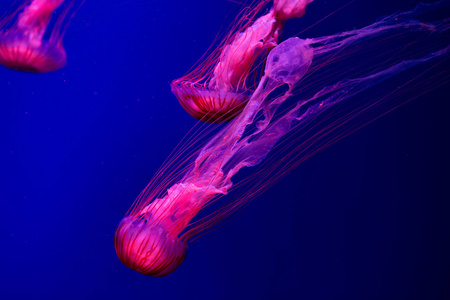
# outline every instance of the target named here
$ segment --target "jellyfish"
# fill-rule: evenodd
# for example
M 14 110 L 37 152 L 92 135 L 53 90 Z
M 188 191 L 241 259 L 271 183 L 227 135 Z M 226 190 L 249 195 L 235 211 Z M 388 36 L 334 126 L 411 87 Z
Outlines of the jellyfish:
M 73 4 L 72 0 L 68 0 L 69 4 L 63 10 L 59 15 L 47 39 L 44 36 L 46 33 L 53 13 L 63 4 L 64 0 L 27 0 L 15 11 L 0 22 L 0 64 L 11 69 L 22 71 L 43 73 L 57 70 L 66 65 L 66 53 L 63 47 L 62 41 L 65 31 L 64 21 L 67 16 L 69 11 Z
M 294 168 L 316 153 L 390 111 L 441 85 L 448 84 L 450 77 L 447 66 L 450 54 L 449 35 L 450 18 L 430 20 L 433 12 L 449 10 L 450 1 L 441 1 L 431 4 L 420 4 L 410 11 L 398 12 L 383 18 L 366 27 L 320 37 L 308 38 L 292 37 L 274 46 L 265 60 L 264 73 L 240 113 L 230 123 L 210 124 L 200 122 L 187 136 L 138 197 L 115 231 L 115 249 L 120 260 L 131 269 L 149 276 L 165 276 L 177 269 L 185 259 L 189 243 L 219 226 Z M 243 178 L 236 175 L 244 168 L 252 169 L 251 175 Z
M 182 106 L 191 116 L 206 122 L 228 122 L 240 113 L 248 100 L 252 89 L 249 83 L 250 74 L 257 72 L 255 67 L 259 62 L 264 60 L 269 50 L 276 46 L 283 27 L 286 20 L 302 16 L 305 12 L 306 6 L 313 0 L 274 0 L 272 8 L 265 14 L 256 19 L 257 14 L 261 12 L 268 4 L 268 0 L 254 2 L 245 10 L 241 14 L 235 25 L 216 51 L 206 58 L 204 62 L 191 72 L 180 78 L 173 81 L 171 85 L 173 92 Z

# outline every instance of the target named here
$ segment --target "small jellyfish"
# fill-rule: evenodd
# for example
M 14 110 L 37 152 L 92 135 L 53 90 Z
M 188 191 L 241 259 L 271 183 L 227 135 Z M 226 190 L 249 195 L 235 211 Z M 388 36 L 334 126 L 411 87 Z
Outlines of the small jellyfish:
M 285 21 L 292 18 L 300 17 L 304 14 L 306 7 L 313 0 L 274 0 L 272 8 L 264 15 L 258 18 L 255 17 L 261 13 L 270 1 L 264 0 L 252 5 L 242 12 L 236 24 L 218 48 L 200 65 L 191 72 L 180 78 L 173 81 L 171 86 L 173 92 L 182 106 L 189 114 L 197 119 L 207 122 L 228 122 L 241 112 L 259 79 L 257 67 L 264 61 L 269 51 L 277 45 Z M 256 76 L 255 82 L 249 84 L 249 78 L 252 74 Z
M 37 72 L 42 73 L 54 71 L 59 69 L 66 65 L 66 53 L 63 47 L 62 41 L 65 29 L 63 25 L 65 19 L 72 5 L 74 0 L 66 0 L 71 3 L 65 7 L 58 17 L 50 33 L 48 40 L 44 38 L 52 16 L 55 10 L 59 8 L 65 0 L 31 0 L 24 3 L 10 15 L 0 22 L 0 64 L 4 66 L 18 71 Z

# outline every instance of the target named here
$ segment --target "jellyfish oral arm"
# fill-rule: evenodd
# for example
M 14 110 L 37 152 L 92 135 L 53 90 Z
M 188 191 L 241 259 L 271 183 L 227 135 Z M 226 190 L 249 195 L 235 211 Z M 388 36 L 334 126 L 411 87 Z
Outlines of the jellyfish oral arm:
M 52 14 L 65 0 L 35 0 L 30 3 L 18 17 L 17 26 L 20 31 L 24 34 L 28 36 L 31 41 L 35 42 L 37 47 L 42 42 L 42 38 L 44 34 L 49 22 Z
M 272 9 L 269 13 L 257 19 L 253 25 L 243 32 L 237 34 L 231 44 L 226 45 L 214 70 L 214 74 L 211 80 L 210 87 L 216 90 L 223 92 L 230 91 L 246 83 L 240 81 L 245 78 L 254 62 L 257 57 L 257 53 L 264 49 L 270 49 L 277 45 L 279 29 Z
M 274 9 L 276 12 L 277 18 L 281 20 L 286 20 L 288 19 L 300 17 L 304 15 L 306 8 L 306 6 L 312 2 L 314 1 L 312 0 L 274 0 Z
M 227 193 L 225 189 L 220 190 L 215 188 L 213 184 L 207 184 L 200 182 L 182 182 L 174 185 L 167 190 L 167 194 L 162 198 L 156 199 L 139 213 L 145 219 L 150 219 L 155 220 L 152 226 L 158 226 L 170 231 L 171 235 L 178 236 L 186 227 L 191 219 L 199 212 L 203 205 L 212 199 L 216 195 L 221 193 L 223 194 Z
M 277 45 L 279 36 L 285 20 L 303 16 L 307 5 L 313 0 L 275 0 L 273 8 L 265 15 L 259 18 L 248 28 L 244 32 L 238 33 L 230 44 L 226 45 L 214 70 L 214 74 L 211 80 L 210 87 L 216 90 L 223 92 L 229 91 L 245 86 L 245 80 L 259 53 L 265 49 L 269 50 Z

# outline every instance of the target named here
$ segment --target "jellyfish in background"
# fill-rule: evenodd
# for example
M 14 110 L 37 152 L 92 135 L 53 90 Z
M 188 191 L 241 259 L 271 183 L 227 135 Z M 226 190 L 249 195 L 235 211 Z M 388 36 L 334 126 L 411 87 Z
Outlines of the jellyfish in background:
M 55 71 L 66 65 L 66 53 L 63 47 L 62 41 L 65 30 L 64 22 L 70 9 L 73 4 L 72 0 L 68 0 L 69 3 L 59 15 L 52 29 L 48 39 L 43 38 L 55 10 L 59 8 L 65 0 L 33 0 L 24 2 L 14 13 L 0 21 L 0 63 L 4 66 L 15 70 L 41 73 Z
M 363 28 L 316 38 L 291 38 L 273 47 L 266 59 L 264 71 L 255 90 L 249 95 L 244 107 L 231 122 L 224 124 L 207 124 L 200 122 L 180 145 L 139 196 L 116 230 L 115 246 L 118 257 L 127 266 L 143 274 L 161 277 L 172 272 L 184 261 L 189 243 L 203 234 L 214 229 L 268 188 L 288 172 L 319 151 L 393 109 L 439 86 L 449 83 L 448 60 L 450 53 L 450 19 L 436 17 L 438 12 L 449 11 L 450 1 L 440 1 L 433 4 L 421 4 L 411 11 L 401 12 L 383 18 L 373 24 Z M 234 183 L 233 177 L 244 167 L 253 167 L 252 175 Z
M 248 86 L 248 78 L 260 60 L 265 58 L 270 49 L 276 46 L 283 27 L 286 20 L 302 16 L 305 12 L 306 6 L 313 0 L 274 0 L 272 8 L 264 15 L 256 19 L 257 15 L 269 4 L 270 0 L 258 1 L 242 12 L 238 20 L 218 49 L 211 54 L 205 61 L 190 73 L 172 82 L 172 90 L 185 110 L 194 117 L 205 122 L 228 122 L 241 112 L 249 98 L 252 87 Z

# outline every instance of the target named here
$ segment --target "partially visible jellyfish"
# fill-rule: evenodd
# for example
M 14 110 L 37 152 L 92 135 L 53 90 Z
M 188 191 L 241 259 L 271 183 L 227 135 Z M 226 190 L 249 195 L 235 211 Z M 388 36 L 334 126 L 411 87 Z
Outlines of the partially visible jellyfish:
M 207 122 L 224 122 L 229 121 L 242 111 L 253 90 L 248 81 L 251 74 L 257 72 L 258 63 L 264 60 L 269 50 L 276 46 L 283 27 L 286 20 L 302 16 L 305 12 L 306 6 L 313 0 L 273 0 L 273 7 L 265 14 L 259 18 L 255 17 L 264 10 L 270 1 L 254 1 L 247 9 L 242 12 L 237 21 L 217 50 L 207 57 L 197 68 L 180 78 L 172 82 L 172 90 L 182 106 L 189 114 L 198 119 Z M 258 75 L 253 84 L 257 84 L 259 80 Z
M 59 15 L 52 29 L 47 40 L 44 36 L 46 33 L 53 13 L 62 5 L 65 0 L 27 0 L 17 9 L 10 15 L 0 21 L 0 64 L 11 69 L 22 71 L 43 73 L 57 70 L 66 65 L 66 53 L 63 47 L 62 41 L 65 30 L 64 22 L 72 5 L 75 0 L 67 0 L 68 4 Z
M 450 18 L 429 21 L 435 11 L 449 10 L 450 1 L 441 1 L 434 4 L 421 4 L 411 11 L 396 13 L 366 27 L 323 37 L 303 39 L 291 38 L 274 47 L 268 55 L 262 77 L 243 109 L 230 123 L 206 125 L 201 122 L 173 153 L 172 157 L 158 172 L 136 200 L 132 207 L 120 223 L 115 234 L 115 247 L 118 257 L 126 266 L 143 274 L 153 276 L 164 276 L 171 273 L 184 261 L 189 243 L 205 233 L 214 229 L 273 184 L 288 172 L 319 151 L 393 109 L 433 89 L 450 81 L 448 69 L 450 24 Z M 236 174 L 245 167 L 254 167 L 251 175 L 233 183 Z

